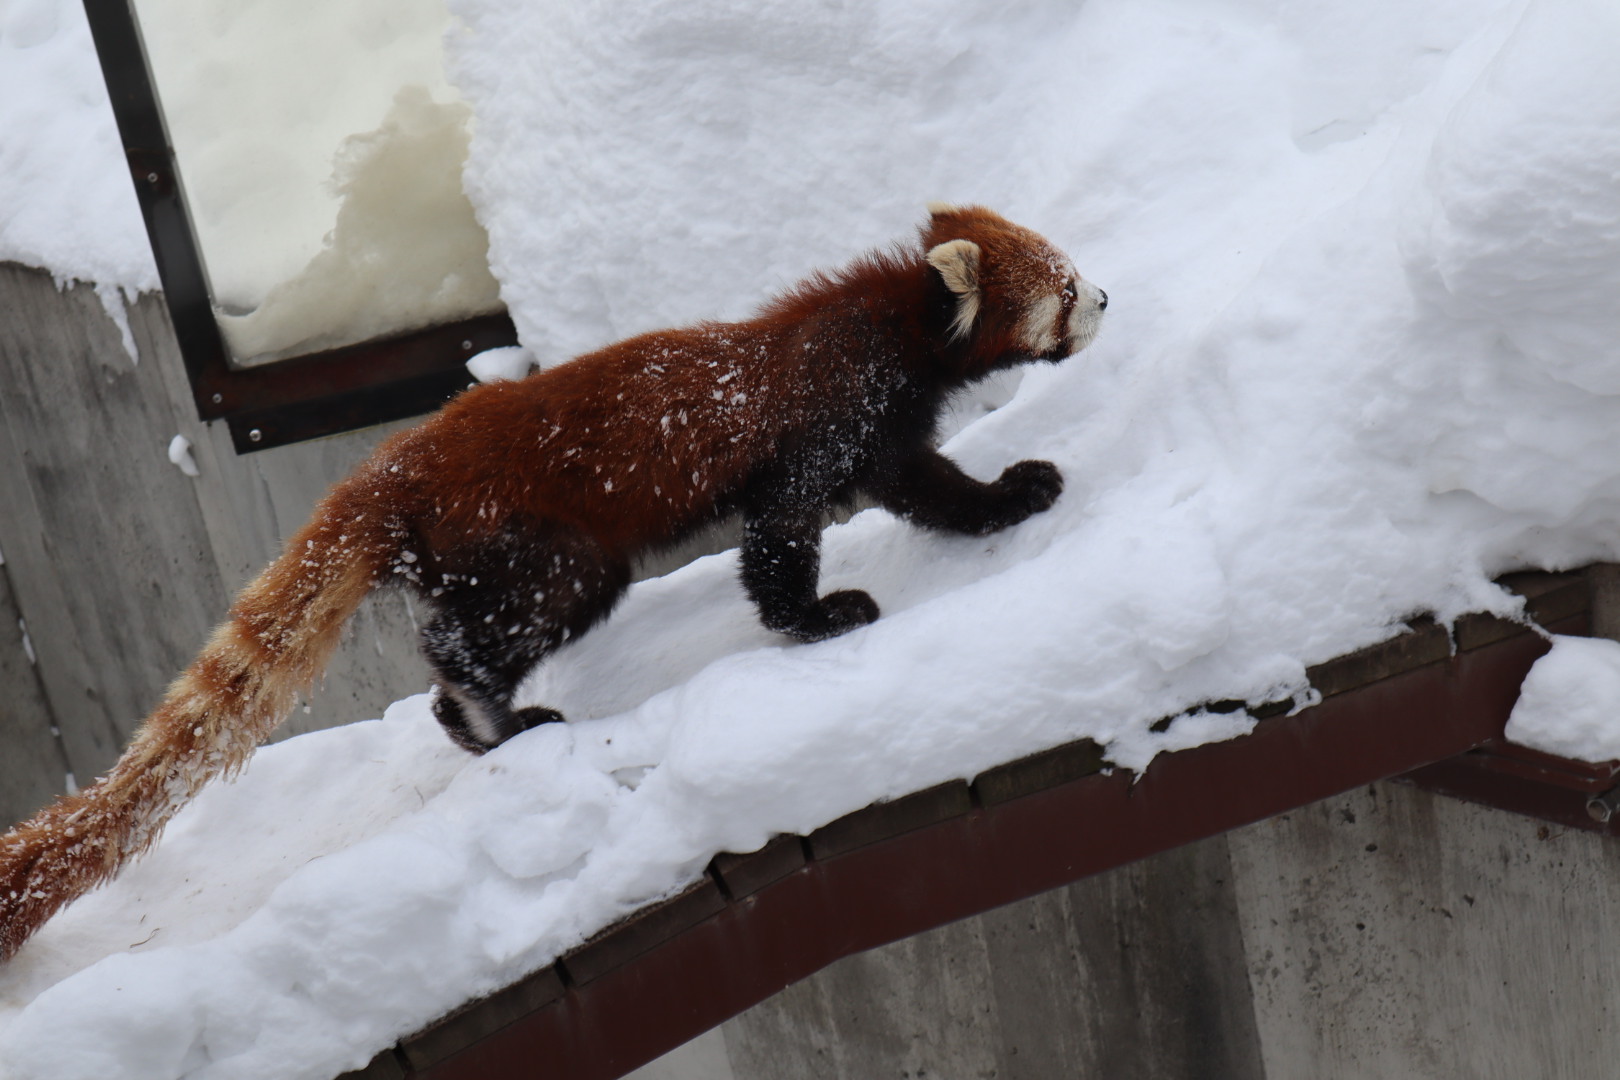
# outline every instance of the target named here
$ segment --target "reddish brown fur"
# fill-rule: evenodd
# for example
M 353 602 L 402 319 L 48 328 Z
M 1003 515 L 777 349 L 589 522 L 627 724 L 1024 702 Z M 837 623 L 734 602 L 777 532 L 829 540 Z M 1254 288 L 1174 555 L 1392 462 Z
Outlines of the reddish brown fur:
M 936 210 L 922 231 L 922 246 L 869 255 L 836 274 L 817 274 L 740 324 L 707 324 L 640 335 L 530 377 L 471 389 L 419 426 L 392 438 L 323 500 L 311 521 L 241 596 L 204 651 L 173 686 L 110 774 L 78 796 L 63 798 L 0 840 L 0 957 L 8 957 L 54 912 L 149 846 L 168 817 L 211 777 L 239 768 L 325 664 L 350 613 L 374 586 L 396 580 L 421 590 L 438 612 L 423 637 L 443 690 L 433 707 L 453 738 L 477 752 L 557 713 L 509 708 L 510 692 L 533 661 L 606 615 L 628 582 L 630 561 L 732 510 L 745 513 L 742 578 L 767 625 L 805 641 L 831 636 L 877 618 L 876 603 L 858 590 L 816 595 L 821 514 L 831 502 L 861 490 L 922 526 L 976 534 L 1003 528 L 1051 505 L 1062 479 L 1050 462 L 1017 462 L 991 483 L 971 479 L 931 448 L 934 420 L 950 391 L 1009 363 L 1058 358 L 1083 345 L 1059 325 L 1051 354 L 1030 356 L 1018 329 L 1033 299 L 1051 302 L 1067 284 L 1064 318 L 1075 304 L 1073 269 L 1042 238 L 981 208 Z M 938 245 L 964 239 L 976 244 L 976 317 L 966 335 L 960 295 L 924 257 Z
M 986 291 L 976 332 L 974 356 L 995 366 L 995 359 L 1018 353 L 1022 346 L 1018 332 L 1018 320 L 1022 312 L 1021 300 L 1061 289 L 1065 279 L 1063 269 L 1048 256 L 1054 251 L 1042 237 L 982 207 L 962 207 L 949 214 L 934 214 L 922 231 L 924 249 L 958 237 L 969 237 L 981 251 L 981 277 Z M 970 379 L 988 374 L 987 368 L 963 372 Z
M 897 358 L 905 368 L 937 380 L 942 360 L 952 383 L 967 383 L 992 371 L 1006 355 L 1019 352 L 1016 325 L 1021 309 L 1004 299 L 1062 285 L 1048 262 L 1029 253 L 1048 247 L 1041 237 L 981 208 L 966 208 L 948 222 L 935 218 L 924 230 L 925 248 L 948 236 L 971 236 L 985 252 L 987 289 L 981 331 L 973 342 L 940 353 L 937 322 L 928 315 L 939 291 L 918 251 L 868 255 L 836 275 L 819 273 L 769 304 L 752 321 L 659 331 L 634 337 L 524 379 L 474 388 L 379 452 L 410 476 L 432 475 L 432 487 L 400 493 L 417 501 L 401 517 L 430 523 L 423 534 L 435 550 L 496 531 L 505 518 L 478 513 L 483 508 L 541 513 L 582 527 L 626 557 L 669 542 L 708 518 L 721 496 L 735 491 L 758 462 L 771 458 L 794 419 L 859 408 L 862 357 L 846 340 L 865 336 L 865 326 L 891 312 L 903 313 L 895 338 L 915 346 Z M 651 373 L 665 353 L 688 354 L 697 361 Z M 763 412 L 728 405 L 739 389 L 753 402 L 770 402 Z M 733 381 L 715 386 L 729 364 L 756 351 L 756 364 L 737 364 Z
M 150 847 L 169 817 L 212 777 L 239 769 L 290 708 L 296 693 L 310 684 L 335 646 L 344 621 L 371 588 L 388 552 L 387 539 L 373 530 L 367 546 L 331 545 L 334 500 L 329 497 L 310 524 L 289 542 L 288 551 L 247 588 L 197 660 L 178 678 L 109 774 L 75 796 L 63 796 L 0 839 L 0 959 L 8 958 L 61 906 L 113 876 L 121 865 Z
M 867 318 L 867 309 L 888 303 L 913 311 L 926 284 L 922 261 L 873 256 L 835 278 L 818 276 L 773 303 L 751 322 L 703 325 L 643 334 L 523 379 L 481 386 L 466 392 L 421 426 L 402 434 L 379 454 L 411 475 L 432 471 L 432 486 L 403 493 L 411 501 L 403 517 L 422 525 L 429 547 L 439 549 L 498 530 L 510 513 L 535 513 L 582 528 L 625 558 L 673 541 L 710 517 L 722 499 L 737 490 L 757 463 L 771 458 L 795 421 L 824 412 L 852 410 L 861 391 L 857 357 L 835 339 Z M 933 350 L 920 348 L 905 360 L 920 366 L 934 358 Z M 921 327 L 906 327 L 921 342 Z

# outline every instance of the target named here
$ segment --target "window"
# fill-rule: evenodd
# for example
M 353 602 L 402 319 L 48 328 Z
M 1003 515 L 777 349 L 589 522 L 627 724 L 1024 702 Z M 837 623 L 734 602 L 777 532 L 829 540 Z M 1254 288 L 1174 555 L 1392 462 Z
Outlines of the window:
M 241 453 L 428 412 L 470 381 L 463 363 L 476 352 L 517 342 L 487 264 L 487 240 L 459 186 L 470 115 L 443 78 L 437 43 L 448 18 L 440 0 L 228 0 L 180 5 L 172 0 L 84 0 L 200 418 L 225 420 Z

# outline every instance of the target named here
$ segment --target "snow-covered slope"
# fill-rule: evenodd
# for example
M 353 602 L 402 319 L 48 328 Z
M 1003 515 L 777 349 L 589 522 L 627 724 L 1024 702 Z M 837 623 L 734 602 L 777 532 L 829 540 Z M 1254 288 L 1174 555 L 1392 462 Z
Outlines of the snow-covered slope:
M 158 278 L 82 7 L 64 0 L 10 0 L 0 5 L 0 214 L 0 259 L 50 269 L 59 285 L 71 279 L 93 283 L 104 308 L 121 329 L 126 349 L 135 360 L 135 347 L 124 306 L 125 298 L 158 287 Z
M 717 849 L 744 850 L 861 806 L 1085 735 L 1135 769 L 1163 749 L 1242 733 L 1246 716 L 1190 717 L 1158 735 L 1148 725 L 1213 698 L 1308 699 L 1304 666 L 1390 635 L 1410 613 L 1511 609 L 1490 576 L 1516 566 L 1562 567 L 1620 555 L 1620 70 L 1609 59 L 1620 16 L 1605 0 L 1434 0 L 1384 9 L 1338 3 L 996 0 L 848 5 L 706 0 L 616 7 L 455 0 L 450 71 L 478 115 L 467 183 L 491 236 L 494 267 L 528 346 L 545 362 L 649 326 L 740 313 L 804 272 L 908 233 L 929 198 L 986 202 L 1054 239 L 1112 299 L 1101 339 L 1086 354 L 1027 375 L 1009 404 L 966 428 L 947 449 L 981 477 L 1020 457 L 1051 457 L 1070 481 L 1054 510 L 985 541 L 927 536 L 873 510 L 828 533 L 824 584 L 869 588 L 886 614 L 869 628 L 814 646 L 788 645 L 758 627 L 724 554 L 637 587 L 614 618 L 535 674 L 525 695 L 564 710 L 575 723 L 535 730 L 475 762 L 437 736 L 421 697 L 400 701 L 383 721 L 307 735 L 264 751 L 239 783 L 212 789 L 177 821 L 153 857 L 54 921 L 0 976 L 0 1059 L 13 1077 L 321 1077 L 359 1064 L 394 1037 L 554 956 L 610 920 L 689 881 Z

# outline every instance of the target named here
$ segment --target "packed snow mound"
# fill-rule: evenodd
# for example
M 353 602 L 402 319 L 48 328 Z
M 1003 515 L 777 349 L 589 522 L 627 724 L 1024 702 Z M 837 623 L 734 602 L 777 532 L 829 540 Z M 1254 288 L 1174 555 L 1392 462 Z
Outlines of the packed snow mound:
M 1554 635 L 1552 650 L 1536 661 L 1525 680 L 1505 731 L 1512 742 L 1560 756 L 1596 762 L 1620 759 L 1620 642 L 1598 638 L 1584 638 Z
M 159 287 L 157 273 L 81 4 L 58 0 L 10 0 L 0 6 L 0 138 L 0 259 L 50 269 L 59 285 L 72 279 L 95 284 L 101 303 L 119 327 L 132 359 L 135 351 L 124 308 L 124 298 Z
M 374 130 L 346 137 L 334 156 L 330 186 L 340 199 L 335 219 L 316 253 L 295 274 L 275 281 L 268 264 L 246 259 L 234 269 L 241 279 L 238 296 L 251 298 L 245 313 L 216 315 L 232 354 L 257 363 L 388 335 L 399 330 L 446 324 L 499 309 L 498 285 L 487 268 L 487 240 L 463 191 L 460 177 L 471 111 L 461 101 L 436 102 L 422 86 L 401 88 L 383 122 Z M 209 252 L 230 242 L 204 232 L 199 235 Z M 236 206 L 226 216 L 252 219 L 252 211 Z M 220 290 L 216 305 L 229 307 L 228 295 Z M 285 232 L 297 232 L 288 221 Z
M 1426 186 L 1435 206 L 1427 219 L 1427 241 L 1414 240 L 1414 251 L 1435 302 L 1464 319 L 1494 328 L 1537 367 L 1557 379 L 1594 394 L 1620 393 L 1620 164 L 1620 69 L 1612 63 L 1610 46 L 1620 38 L 1620 7 L 1561 0 L 1530 7 L 1515 33 L 1455 107 L 1434 143 Z
M 493 264 L 526 346 L 543 364 L 648 327 L 739 315 L 806 272 L 911 234 L 928 199 L 986 203 L 1050 237 L 1112 298 L 1098 344 L 1062 365 L 1032 369 L 1007 405 L 965 428 L 945 449 L 981 478 L 1025 456 L 1053 459 L 1069 483 L 1053 510 L 982 540 L 926 534 L 873 510 L 827 533 L 822 587 L 871 590 L 885 617 L 840 639 L 798 647 L 761 629 L 724 554 L 635 587 L 614 618 L 535 672 L 520 697 L 569 715 L 472 761 L 439 742 L 421 698 L 400 702 L 381 723 L 289 740 L 187 810 L 148 862 L 57 918 L 0 976 L 0 1059 L 13 1077 L 329 1077 L 464 1000 L 540 965 L 619 916 L 692 880 L 710 857 L 1075 738 L 1096 738 L 1116 764 L 1140 770 L 1159 752 L 1247 731 L 1249 716 L 1188 714 L 1161 733 L 1151 725 L 1213 699 L 1309 701 L 1305 667 L 1394 634 L 1413 613 L 1517 609 L 1490 578 L 1515 566 L 1568 567 L 1620 553 L 1620 384 L 1612 384 L 1619 203 L 1607 198 L 1620 158 L 1608 0 L 1430 0 L 1387 10 L 1261 0 L 1044 0 L 844 5 L 707 0 L 615 7 L 455 0 L 450 72 L 476 113 L 466 184 L 490 237 Z M 327 821 L 305 841 L 286 839 L 293 820 Z

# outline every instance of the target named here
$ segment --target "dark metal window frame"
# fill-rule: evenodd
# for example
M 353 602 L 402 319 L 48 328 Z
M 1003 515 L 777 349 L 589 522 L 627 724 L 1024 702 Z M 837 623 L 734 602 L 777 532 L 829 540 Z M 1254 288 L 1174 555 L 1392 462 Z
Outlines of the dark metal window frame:
M 316 353 L 245 367 L 233 366 L 215 315 L 204 265 L 131 0 L 83 1 L 200 420 L 225 420 L 238 453 L 250 452 L 430 412 L 469 384 L 465 361 L 481 350 L 517 343 L 514 325 L 506 313 L 487 315 Z

